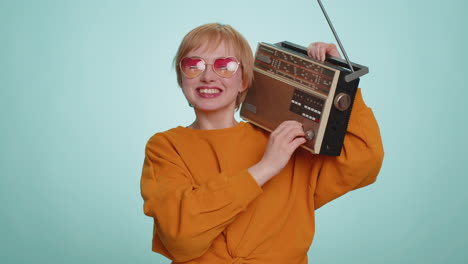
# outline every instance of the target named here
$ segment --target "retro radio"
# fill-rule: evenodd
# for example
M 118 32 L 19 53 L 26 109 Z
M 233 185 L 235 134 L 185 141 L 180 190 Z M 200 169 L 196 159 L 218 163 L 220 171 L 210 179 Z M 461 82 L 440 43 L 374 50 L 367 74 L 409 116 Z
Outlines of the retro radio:
M 275 44 L 259 43 L 255 55 L 253 85 L 250 89 L 241 108 L 240 117 L 268 131 L 272 131 L 282 122 L 286 120 L 294 120 L 302 122 L 308 141 L 301 146 L 315 154 L 336 156 L 340 155 L 354 99 L 358 86 L 359 78 L 368 72 L 368 68 L 364 66 L 350 62 L 320 0 L 318 1 L 346 60 L 333 57 L 328 57 L 325 62 L 315 60 L 307 56 L 307 48 L 285 41 Z

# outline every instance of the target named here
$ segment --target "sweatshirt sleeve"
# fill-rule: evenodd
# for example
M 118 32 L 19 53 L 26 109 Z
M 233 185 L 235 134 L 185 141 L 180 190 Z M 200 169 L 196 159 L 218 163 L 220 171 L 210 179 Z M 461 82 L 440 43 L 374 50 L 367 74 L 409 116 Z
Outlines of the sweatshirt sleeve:
M 370 184 L 375 181 L 383 161 L 384 152 L 378 125 L 371 109 L 366 106 L 363 100 L 360 89 L 358 89 L 355 99 L 353 108 L 348 125 L 347 133 L 345 137 L 342 151 L 340 156 L 336 157 L 326 156 L 322 156 L 322 165 L 316 183 L 314 195 L 314 203 L 316 209 L 330 201 L 350 191 Z
M 165 138 L 156 134 L 147 144 L 141 182 L 141 192 L 144 202 L 144 214 L 154 218 L 154 239 L 159 239 L 164 246 L 169 258 L 177 262 L 187 261 L 203 255 L 211 245 L 213 241 L 236 217 L 240 213 L 246 209 L 247 205 L 263 191 L 246 169 L 229 175 L 221 172 L 215 179 L 201 185 L 195 184 L 182 159 L 169 141 Z

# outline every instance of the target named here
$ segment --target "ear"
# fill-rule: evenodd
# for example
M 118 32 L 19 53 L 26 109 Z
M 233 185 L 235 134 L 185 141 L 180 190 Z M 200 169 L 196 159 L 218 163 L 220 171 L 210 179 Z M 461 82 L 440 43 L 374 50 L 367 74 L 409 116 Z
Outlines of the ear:
M 246 84 L 244 80 L 242 80 L 241 86 L 239 90 L 239 93 L 241 93 L 247 90 L 247 89 L 249 85 L 247 83 Z

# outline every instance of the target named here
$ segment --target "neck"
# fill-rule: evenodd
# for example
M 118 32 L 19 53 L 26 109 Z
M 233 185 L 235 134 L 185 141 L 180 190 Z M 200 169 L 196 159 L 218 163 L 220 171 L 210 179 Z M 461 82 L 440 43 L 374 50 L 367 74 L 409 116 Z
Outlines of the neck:
M 195 111 L 196 119 L 189 127 L 195 129 L 205 130 L 209 130 L 229 128 L 234 126 L 238 124 L 234 117 L 233 113 L 228 114 L 224 113 L 214 112 L 207 112 Z

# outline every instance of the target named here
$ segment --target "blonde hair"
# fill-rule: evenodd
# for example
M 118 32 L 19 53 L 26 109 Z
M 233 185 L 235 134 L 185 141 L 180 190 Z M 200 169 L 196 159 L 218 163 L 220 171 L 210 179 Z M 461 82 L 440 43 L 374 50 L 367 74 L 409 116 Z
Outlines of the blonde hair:
M 246 40 L 240 33 L 230 26 L 228 25 L 217 23 L 210 23 L 199 26 L 188 33 L 183 39 L 174 58 L 174 63 L 177 76 L 177 80 L 180 87 L 182 87 L 182 74 L 179 67 L 180 60 L 186 56 L 191 51 L 199 48 L 206 44 L 206 49 L 214 49 L 223 42 L 234 51 L 235 57 L 239 60 L 242 72 L 242 86 L 247 88 L 241 93 L 239 95 L 236 101 L 236 108 L 238 108 L 243 101 L 247 92 L 251 85 L 253 80 L 253 64 L 254 60 L 251 48 Z

